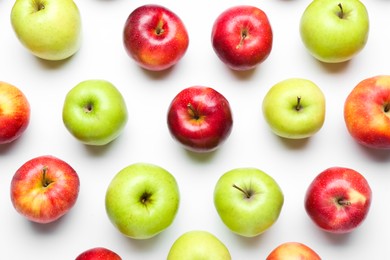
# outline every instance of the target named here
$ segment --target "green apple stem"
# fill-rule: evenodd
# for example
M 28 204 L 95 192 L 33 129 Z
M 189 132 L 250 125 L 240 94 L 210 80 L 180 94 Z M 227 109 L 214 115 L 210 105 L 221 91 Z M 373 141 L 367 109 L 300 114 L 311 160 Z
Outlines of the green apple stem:
M 191 103 L 188 103 L 187 106 L 188 109 L 190 114 L 192 115 L 190 116 L 196 120 L 197 120 L 201 117 L 200 116 L 193 106 L 192 105 Z
M 301 101 L 301 97 L 299 96 L 297 96 L 297 105 L 295 107 L 296 110 L 299 111 L 302 109 Z
M 344 11 L 341 3 L 338 4 L 338 5 L 340 9 L 340 11 L 338 13 L 339 18 L 342 19 L 344 18 Z
M 48 187 L 52 182 L 52 181 L 48 179 L 46 175 L 47 173 L 47 168 L 45 165 L 42 170 L 42 186 L 44 187 Z
M 252 193 L 251 191 L 247 191 L 234 184 L 233 183 L 233 187 L 237 189 L 243 193 L 247 199 L 251 198 L 252 194 Z

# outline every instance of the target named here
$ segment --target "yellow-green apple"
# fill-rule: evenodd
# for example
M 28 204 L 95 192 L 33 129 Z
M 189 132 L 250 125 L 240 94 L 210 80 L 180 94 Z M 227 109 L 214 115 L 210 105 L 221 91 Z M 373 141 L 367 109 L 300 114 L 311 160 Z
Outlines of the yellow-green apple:
M 184 89 L 175 96 L 169 105 L 167 119 L 168 126 L 171 136 L 185 148 L 188 150 L 201 153 L 215 150 L 223 144 L 229 136 L 232 130 L 233 122 L 232 112 L 229 102 L 221 93 L 210 87 L 200 86 L 193 86 Z
M 266 260 L 321 260 L 321 258 L 313 249 L 306 245 L 302 243 L 296 242 L 285 242 L 276 247 L 267 257 Z
M 324 124 L 326 107 L 324 94 L 316 84 L 309 80 L 300 78 L 290 78 L 279 82 L 271 87 L 263 99 L 262 108 L 265 119 L 272 131 L 277 135 L 284 138 L 295 139 L 300 139 L 310 137 L 319 131 Z
M 147 239 L 155 236 L 170 226 L 174 219 L 178 210 L 180 199 L 179 188 L 174 176 L 166 170 L 156 165 L 145 163 L 136 163 L 124 168 L 116 174 L 110 183 L 106 192 L 105 201 L 106 210 L 108 217 L 114 226 L 125 236 L 135 239 Z
M 119 90 L 111 83 L 105 80 L 86 80 L 79 83 L 68 92 L 65 98 L 62 114 L 64 125 L 73 136 L 82 143 L 89 145 L 106 145 L 118 137 L 122 132 L 127 122 L 128 118 L 127 106 L 123 97 Z
M 382 149 L 390 149 L 390 75 L 380 75 L 364 79 L 358 83 L 346 98 L 344 106 L 344 119 L 347 129 L 353 138 L 359 143 L 368 147 Z
M 130 13 L 124 25 L 123 38 L 125 49 L 130 57 L 140 66 L 145 69 L 153 71 L 161 71 L 169 68 L 179 62 L 186 52 L 189 44 L 189 37 L 185 26 L 180 17 L 166 7 L 154 4 L 147 4 L 137 8 Z
M 311 55 L 320 61 L 328 63 L 335 63 L 344 62 L 351 59 L 359 53 L 365 46 L 368 39 L 369 31 L 369 16 L 365 5 L 359 0 L 313 0 L 306 8 L 301 16 L 300 25 L 300 33 L 303 44 Z
M 273 38 L 273 34 L 270 22 L 265 12 L 257 7 L 245 5 L 239 5 L 228 8 L 220 14 L 214 22 L 211 35 L 212 46 L 219 59 L 231 69 L 241 71 L 253 69 L 259 64 L 266 60 L 272 50 Z
M 32 222 L 43 223 L 49 223 L 58 219 L 70 211 L 75 204 L 79 193 L 80 183 L 78 175 L 74 169 L 66 162 L 56 157 L 48 155 L 44 155 L 32 159 L 23 164 L 15 173 L 11 182 L 11 200 L 14 207 L 18 212 Z
M 97 248 L 92 248 L 85 251 L 78 255 L 75 260 L 122 260 L 122 258 L 115 252 L 111 250 L 104 247 L 95 247 Z
M 17 139 L 24 133 L 27 128 L 29 124 L 30 118 L 30 106 L 28 100 L 22 91 L 18 88 L 8 83 L 0 81 L 0 144 L 9 143 Z
M 171 247 L 166 260 L 200 259 L 205 260 L 230 260 L 231 256 L 229 251 L 227 247 L 214 235 L 207 231 L 199 230 L 192 230 L 194 231 L 189 231 L 183 234 L 178 238 L 176 240 Z
M 11 20 L 12 26 L 16 35 L 20 41 L 33 55 L 46 60 L 63 60 L 70 57 L 79 50 L 81 43 L 81 33 L 82 29 L 80 12 L 73 0 L 16 0 L 11 12 Z
M 343 167 L 333 167 L 326 169 L 316 176 L 307 189 L 304 201 L 305 208 L 308 215 L 315 224 L 321 229 L 331 233 L 347 233 L 352 231 L 358 227 L 366 219 L 371 205 L 372 193 L 371 189 L 365 177 L 358 172 L 352 169 Z
M 253 237 L 259 235 L 269 229 L 277 220 L 280 214 L 284 201 L 284 196 L 280 187 L 276 181 L 268 174 L 256 168 L 236 168 L 225 173 L 220 177 L 215 186 L 214 193 L 214 204 L 218 214 L 223 222 L 232 232 L 245 237 Z

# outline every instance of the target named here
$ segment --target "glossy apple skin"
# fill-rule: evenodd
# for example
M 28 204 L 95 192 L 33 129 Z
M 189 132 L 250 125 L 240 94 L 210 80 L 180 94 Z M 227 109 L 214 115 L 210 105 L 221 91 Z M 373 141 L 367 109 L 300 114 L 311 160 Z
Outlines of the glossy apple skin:
M 233 120 L 231 108 L 227 99 L 220 93 L 213 88 L 202 86 L 192 86 L 181 91 L 176 95 L 169 106 L 167 118 L 168 127 L 172 137 L 181 144 L 188 150 L 201 153 L 214 151 L 223 144 L 229 136 L 232 130 Z
M 390 75 L 380 75 L 365 79 L 357 84 L 345 100 L 344 109 L 344 120 L 349 133 L 357 142 L 370 148 L 385 149 L 390 149 Z
M 318 227 L 331 233 L 347 233 L 352 231 L 358 227 L 366 218 L 370 208 L 372 197 L 372 191 L 366 179 L 358 172 L 352 169 L 341 167 L 331 167 L 317 175 L 307 189 L 304 203 L 306 211 L 308 215 Z
M 123 35 L 123 42 L 128 55 L 134 59 L 138 65 L 145 69 L 153 71 L 160 71 L 165 70 L 173 66 L 183 57 L 187 50 L 189 43 L 189 37 L 184 24 L 180 18 L 175 13 L 163 6 L 152 4 L 137 7 L 128 17 L 125 23 Z
M 266 260 L 321 260 L 321 257 L 312 249 L 306 245 L 302 243 L 296 242 L 286 242 L 282 244 L 281 244 L 274 249 L 267 257 Z
M 0 82 L 0 144 L 9 143 L 17 139 L 24 133 L 28 126 L 30 121 L 30 105 L 26 97 L 22 91 L 16 87 L 8 83 L 4 82 Z
M 92 248 L 83 252 L 79 255 L 77 256 L 75 260 L 122 260 L 122 258 L 116 253 L 106 248 L 102 247 L 95 247 L 97 248 Z
M 75 204 L 78 196 L 80 184 L 79 178 L 75 170 L 66 162 L 53 156 L 47 155 L 34 158 L 26 162 L 17 170 L 12 179 L 11 184 L 11 201 L 17 212 L 24 216 L 31 221 L 39 223 L 47 223 L 55 221 L 67 213 Z
M 273 34 L 271 26 L 267 16 L 264 11 L 254 6 L 238 5 L 227 9 L 218 16 L 213 25 L 211 36 L 212 46 L 215 52 L 222 62 L 226 64 L 231 69 L 239 71 L 249 70 L 254 68 L 268 57 L 272 49 L 273 39 Z

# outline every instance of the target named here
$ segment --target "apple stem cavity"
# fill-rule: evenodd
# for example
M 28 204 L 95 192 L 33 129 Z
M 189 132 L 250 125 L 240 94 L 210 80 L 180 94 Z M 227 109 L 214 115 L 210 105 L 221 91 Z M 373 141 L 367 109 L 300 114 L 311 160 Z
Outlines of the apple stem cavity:
M 150 200 L 151 194 L 147 192 L 144 192 L 141 197 L 140 200 L 140 202 L 144 205 L 146 205 Z
M 390 111 L 390 103 L 386 103 L 388 104 L 385 104 L 384 108 L 384 112 L 387 113 Z
M 340 9 L 338 13 L 337 13 L 339 18 L 342 19 L 344 18 L 344 11 L 341 3 L 338 4 L 339 9 Z
M 248 30 L 245 29 L 241 31 L 241 36 L 239 44 L 236 46 L 236 49 L 238 49 L 242 47 L 245 39 L 248 37 Z
M 163 21 L 160 21 L 157 26 L 155 30 L 156 35 L 160 35 L 164 33 L 163 25 Z
M 301 100 L 301 96 L 297 96 L 297 105 L 295 107 L 296 111 L 300 111 L 302 109 Z
M 54 181 L 51 181 L 51 180 L 47 178 L 46 173 L 47 175 L 47 168 L 45 165 L 42 170 L 42 185 L 43 187 L 47 187 Z
M 85 112 L 88 113 L 92 111 L 93 109 L 93 104 L 92 103 L 88 103 L 84 108 Z
M 351 205 L 351 202 L 347 200 L 340 198 L 342 199 L 338 199 L 337 202 L 340 206 L 347 206 Z
M 193 106 L 191 105 L 193 104 L 189 103 L 188 102 L 187 107 L 192 118 L 195 118 L 193 119 L 197 120 L 201 117 L 200 116 Z
M 240 191 L 245 195 L 246 199 L 250 199 L 252 197 L 253 193 L 253 191 L 251 190 L 245 190 L 238 186 L 234 184 L 231 186 L 239 190 Z
M 41 1 L 39 0 L 35 2 L 36 6 L 36 11 L 38 12 L 44 9 L 45 9 L 45 4 Z

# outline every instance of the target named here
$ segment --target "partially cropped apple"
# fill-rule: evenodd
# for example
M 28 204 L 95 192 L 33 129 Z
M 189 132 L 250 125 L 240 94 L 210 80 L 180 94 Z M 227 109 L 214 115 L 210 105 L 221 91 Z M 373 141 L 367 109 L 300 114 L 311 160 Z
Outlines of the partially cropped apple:
M 321 258 L 313 249 L 306 245 L 302 243 L 296 242 L 285 242 L 276 247 L 267 257 L 266 260 L 321 260 Z
M 73 0 L 16 0 L 11 12 L 11 23 L 16 35 L 20 41 L 33 55 L 46 60 L 63 60 L 73 55 L 79 50 L 81 43 L 81 33 L 82 29 L 80 12 L 77 6 Z
M 284 196 L 281 189 L 278 184 L 271 176 L 260 170 L 255 168 L 237 168 L 223 174 L 215 185 L 214 194 L 214 204 L 219 215 L 224 224 L 233 232 L 244 237 L 253 237 L 259 235 L 267 230 L 277 221 L 284 203 Z
M 169 68 L 179 62 L 186 52 L 189 44 L 189 39 L 187 31 L 183 22 L 180 17 L 166 7 L 154 4 L 147 4 L 137 8 L 130 13 L 125 23 L 123 34 L 123 40 L 125 49 L 130 57 L 140 66 L 145 69 L 153 71 L 161 71 Z
M 180 199 L 179 188 L 175 178 L 171 173 L 160 167 L 152 164 L 144 163 L 136 163 L 126 167 L 116 174 L 110 183 L 106 192 L 105 203 L 106 211 L 109 218 L 113 225 L 124 235 L 134 239 L 147 239 L 155 236 L 160 233 L 171 225 L 175 217 L 178 210 Z
M 257 7 L 246 5 L 240 5 L 228 8 L 218 16 L 213 25 L 211 37 L 212 42 L 212 46 L 219 59 L 230 68 L 234 70 L 243 71 L 252 69 L 267 59 L 272 49 L 273 39 L 273 34 L 270 22 L 265 12 Z
M 63 122 L 68 131 L 78 140 L 83 143 L 89 145 L 105 145 L 116 139 L 122 132 L 128 120 L 128 115 L 126 103 L 120 91 L 111 83 L 105 80 L 86 80 L 81 82 L 71 89 L 67 94 L 64 101 L 62 113 Z
M 122 258 L 115 252 L 109 249 L 102 247 L 95 247 L 97 248 L 92 248 L 85 251 L 78 255 L 75 260 L 122 260 Z
M 380 149 L 390 149 L 390 75 L 380 75 L 365 79 L 358 83 L 353 89 L 345 100 L 344 109 L 344 118 L 347 129 L 353 138 L 359 143 L 368 147 Z
M 167 256 L 167 260 L 199 259 L 206 260 L 230 260 L 231 256 L 229 251 L 227 247 L 214 235 L 207 231 L 197 230 L 192 230 L 194 231 L 189 231 L 181 235 L 173 244 Z
M 279 82 L 270 88 L 263 100 L 262 108 L 265 119 L 273 132 L 277 135 L 285 138 L 296 139 L 308 138 L 318 132 L 323 126 L 325 119 L 326 108 L 325 97 L 321 89 L 313 82 L 307 79 L 295 78 L 291 78 Z
M 23 164 L 15 173 L 11 182 L 11 200 L 15 210 L 31 221 L 39 223 L 49 223 L 58 219 L 67 213 L 75 204 L 78 197 L 80 185 L 80 181 L 76 172 L 69 164 L 62 160 L 53 156 L 46 155 L 37 157 L 30 160 Z
M 9 143 L 17 139 L 24 133 L 28 126 L 30 121 L 30 105 L 26 97 L 22 91 L 18 88 L 8 83 L 4 82 L 0 82 L 0 144 Z

